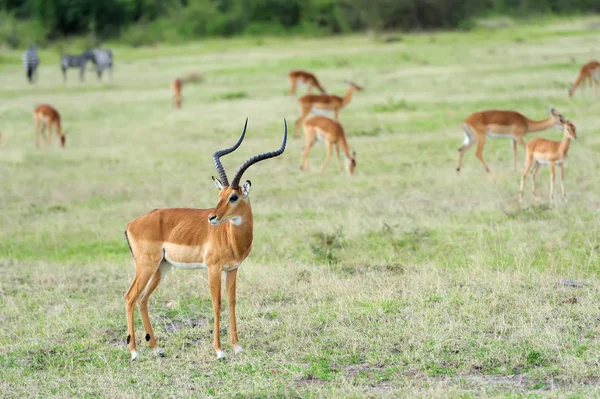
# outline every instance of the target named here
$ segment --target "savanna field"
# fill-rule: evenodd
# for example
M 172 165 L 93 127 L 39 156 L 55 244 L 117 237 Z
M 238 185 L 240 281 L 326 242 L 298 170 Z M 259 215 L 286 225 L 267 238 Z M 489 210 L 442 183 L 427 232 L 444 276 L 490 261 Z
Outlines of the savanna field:
M 279 38 L 211 40 L 185 45 L 133 49 L 109 43 L 115 57 L 114 81 L 98 82 L 92 70 L 80 84 L 75 69 L 63 85 L 57 50 L 40 50 L 39 84 L 28 85 L 20 61 L 20 50 L 0 54 L 0 397 L 116 397 L 591 397 L 600 395 L 600 174 L 600 97 L 579 89 L 570 100 L 566 91 L 583 63 L 600 57 L 600 20 L 555 18 L 541 22 L 489 24 L 467 33 L 434 33 L 306 39 Z M 239 150 L 222 159 L 230 176 L 247 157 L 279 147 L 286 117 L 291 134 L 283 156 L 255 165 L 243 176 L 253 182 L 254 239 L 252 252 L 239 270 L 237 288 L 238 333 L 245 352 L 235 356 L 227 340 L 227 306 L 222 307 L 221 339 L 228 360 L 217 363 L 212 345 L 212 309 L 206 271 L 172 270 L 150 299 L 150 317 L 165 358 L 155 357 L 143 340 L 143 329 L 136 310 L 136 330 L 140 357 L 133 363 L 125 343 L 127 333 L 123 295 L 135 273 L 123 232 L 127 222 L 155 208 L 178 207 L 211 208 L 217 201 L 211 153 L 235 142 L 248 116 L 248 135 Z M 488 139 L 483 153 L 492 173 L 487 175 L 471 149 L 465 155 L 460 176 L 456 174 L 457 149 L 463 141 L 462 119 L 483 109 L 514 109 L 535 120 L 547 117 L 545 106 L 554 107 L 576 125 L 578 140 L 572 143 L 565 169 L 568 202 L 561 201 L 558 175 L 554 201 L 549 202 L 549 167 L 543 166 L 537 178 L 540 198 L 534 199 L 528 179 L 523 204 L 517 202 L 525 149 L 518 148 L 517 172 L 512 170 L 512 153 L 508 139 Z M 298 110 L 295 98 L 287 95 L 287 71 L 304 68 L 315 73 L 329 93 L 343 95 L 347 78 L 364 87 L 339 114 L 350 146 L 358 154 L 355 176 L 337 172 L 335 154 L 324 173 L 317 173 L 326 151 L 319 142 L 309 154 L 309 172 L 298 170 L 303 139 L 291 137 Z M 67 147 L 34 146 L 33 107 L 48 102 L 60 110 Z M 182 110 L 173 108 L 168 82 L 188 72 L 201 72 L 202 84 L 184 86 Z M 524 136 L 560 140 L 562 132 L 552 129 Z M 579 288 L 560 283 L 565 279 L 582 284 Z

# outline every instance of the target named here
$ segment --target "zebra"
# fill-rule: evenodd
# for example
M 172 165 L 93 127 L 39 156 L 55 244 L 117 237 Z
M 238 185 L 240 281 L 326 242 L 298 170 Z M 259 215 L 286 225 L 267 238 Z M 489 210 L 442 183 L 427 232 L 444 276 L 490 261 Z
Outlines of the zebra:
M 112 81 L 112 76 L 113 58 L 111 50 L 101 49 L 95 49 L 91 51 L 91 58 L 90 58 L 95 65 L 98 78 L 98 80 L 101 80 L 103 71 L 109 68 L 110 78 Z
M 67 80 L 67 68 L 80 68 L 80 81 L 84 81 L 84 74 L 86 65 L 88 60 L 92 58 L 92 51 L 86 51 L 79 55 L 63 55 L 60 62 L 64 80 L 65 83 Z
M 34 45 L 32 45 L 22 53 L 22 62 L 23 66 L 26 71 L 29 82 L 32 83 L 34 82 L 34 74 L 37 81 L 37 68 L 39 64 L 39 58 L 36 50 Z

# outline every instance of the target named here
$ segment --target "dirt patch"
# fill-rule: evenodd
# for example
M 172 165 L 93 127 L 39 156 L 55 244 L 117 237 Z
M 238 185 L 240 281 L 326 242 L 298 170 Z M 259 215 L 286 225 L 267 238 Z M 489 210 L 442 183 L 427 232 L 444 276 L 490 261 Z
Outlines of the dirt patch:
M 297 380 L 296 381 L 297 383 L 307 385 L 317 384 L 320 385 L 325 384 L 328 382 L 326 381 L 318 378 L 310 377 L 304 377 Z
M 160 318 L 155 321 L 157 325 L 162 327 L 167 333 L 173 334 L 181 330 L 197 328 L 202 327 L 207 325 L 207 321 L 205 319 L 189 318 L 184 318 L 171 320 L 166 318 Z
M 342 371 L 347 377 L 353 377 L 361 373 L 368 375 L 375 373 L 380 373 L 384 371 L 384 367 L 375 365 L 358 364 L 360 365 L 346 365 L 340 366 L 336 365 L 332 366 L 332 369 Z

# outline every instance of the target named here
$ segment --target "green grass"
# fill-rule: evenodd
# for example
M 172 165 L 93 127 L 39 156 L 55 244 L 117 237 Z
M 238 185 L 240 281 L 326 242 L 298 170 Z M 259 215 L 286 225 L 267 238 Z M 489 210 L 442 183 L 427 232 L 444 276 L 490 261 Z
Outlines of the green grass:
M 358 35 L 322 39 L 246 38 L 131 49 L 114 44 L 116 64 L 113 83 L 97 81 L 91 72 L 83 84 L 73 78 L 64 86 L 54 49 L 43 50 L 39 85 L 27 85 L 16 52 L 0 52 L 0 355 L 0 397 L 514 397 L 591 397 L 600 395 L 598 372 L 600 209 L 598 98 L 585 91 L 569 100 L 566 89 L 597 44 L 593 18 L 536 22 L 468 32 L 405 35 L 395 43 Z M 141 357 L 132 364 L 125 346 L 126 328 L 122 295 L 133 277 L 133 266 L 123 234 L 126 222 L 156 207 L 212 207 L 216 200 L 211 152 L 235 140 L 248 116 L 247 139 L 237 152 L 223 159 L 230 174 L 249 156 L 278 147 L 285 117 L 290 128 L 298 114 L 296 100 L 283 94 L 290 68 L 311 68 L 330 93 L 343 94 L 347 78 L 365 87 L 340 114 L 351 148 L 357 152 L 357 173 L 351 178 L 337 171 L 334 159 L 322 175 L 317 172 L 325 154 L 322 143 L 311 150 L 308 173 L 298 171 L 303 140 L 291 138 L 284 156 L 249 168 L 245 177 L 251 179 L 255 229 L 253 250 L 238 274 L 238 329 L 245 352 L 235 357 L 227 343 L 227 308 L 222 315 L 222 340 L 229 360 L 218 364 L 212 346 L 212 311 L 205 272 L 172 271 L 151 298 L 150 311 L 158 341 L 168 356 L 159 360 L 139 341 Z M 537 120 L 546 116 L 544 106 L 554 106 L 577 125 L 578 140 L 572 144 L 565 170 L 569 202 L 548 201 L 549 179 L 546 167 L 537 175 L 541 199 L 532 198 L 528 182 L 524 205 L 518 205 L 519 171 L 512 171 L 512 154 L 507 140 L 488 140 L 484 155 L 493 173 L 487 176 L 473 152 L 466 153 L 460 177 L 455 173 L 457 150 L 463 140 L 461 121 L 472 112 L 488 108 L 511 108 Z M 59 109 L 68 135 L 67 146 L 34 148 L 31 112 L 35 104 L 49 102 Z M 169 80 L 194 70 L 203 73 L 205 83 L 184 87 L 183 110 L 172 108 Z M 561 138 L 558 131 L 550 130 L 525 137 Z M 566 278 L 584 285 L 575 289 L 559 283 Z M 144 334 L 136 315 L 138 338 Z M 519 147 L 519 170 L 525 152 Z M 577 303 L 562 302 L 576 296 Z

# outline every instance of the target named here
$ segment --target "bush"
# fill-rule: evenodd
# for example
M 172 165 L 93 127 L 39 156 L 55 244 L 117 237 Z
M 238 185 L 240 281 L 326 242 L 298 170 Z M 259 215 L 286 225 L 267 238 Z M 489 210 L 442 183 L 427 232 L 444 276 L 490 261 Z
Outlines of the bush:
M 444 28 L 468 30 L 474 27 L 473 18 L 486 13 L 505 14 L 521 16 L 546 13 L 600 12 L 600 3 L 596 0 L 419 0 L 24 0 L 0 0 L 0 38 L 6 45 L 23 47 L 23 34 L 20 28 L 15 33 L 14 18 L 19 18 L 19 27 L 27 19 L 27 27 L 35 26 L 36 42 L 76 34 L 89 34 L 95 39 L 123 36 L 125 41 L 135 46 L 165 40 L 181 40 L 209 36 L 229 36 L 238 34 L 261 35 L 278 35 L 285 32 L 308 34 L 317 34 L 369 30 L 378 32 L 388 30 L 434 29 Z

